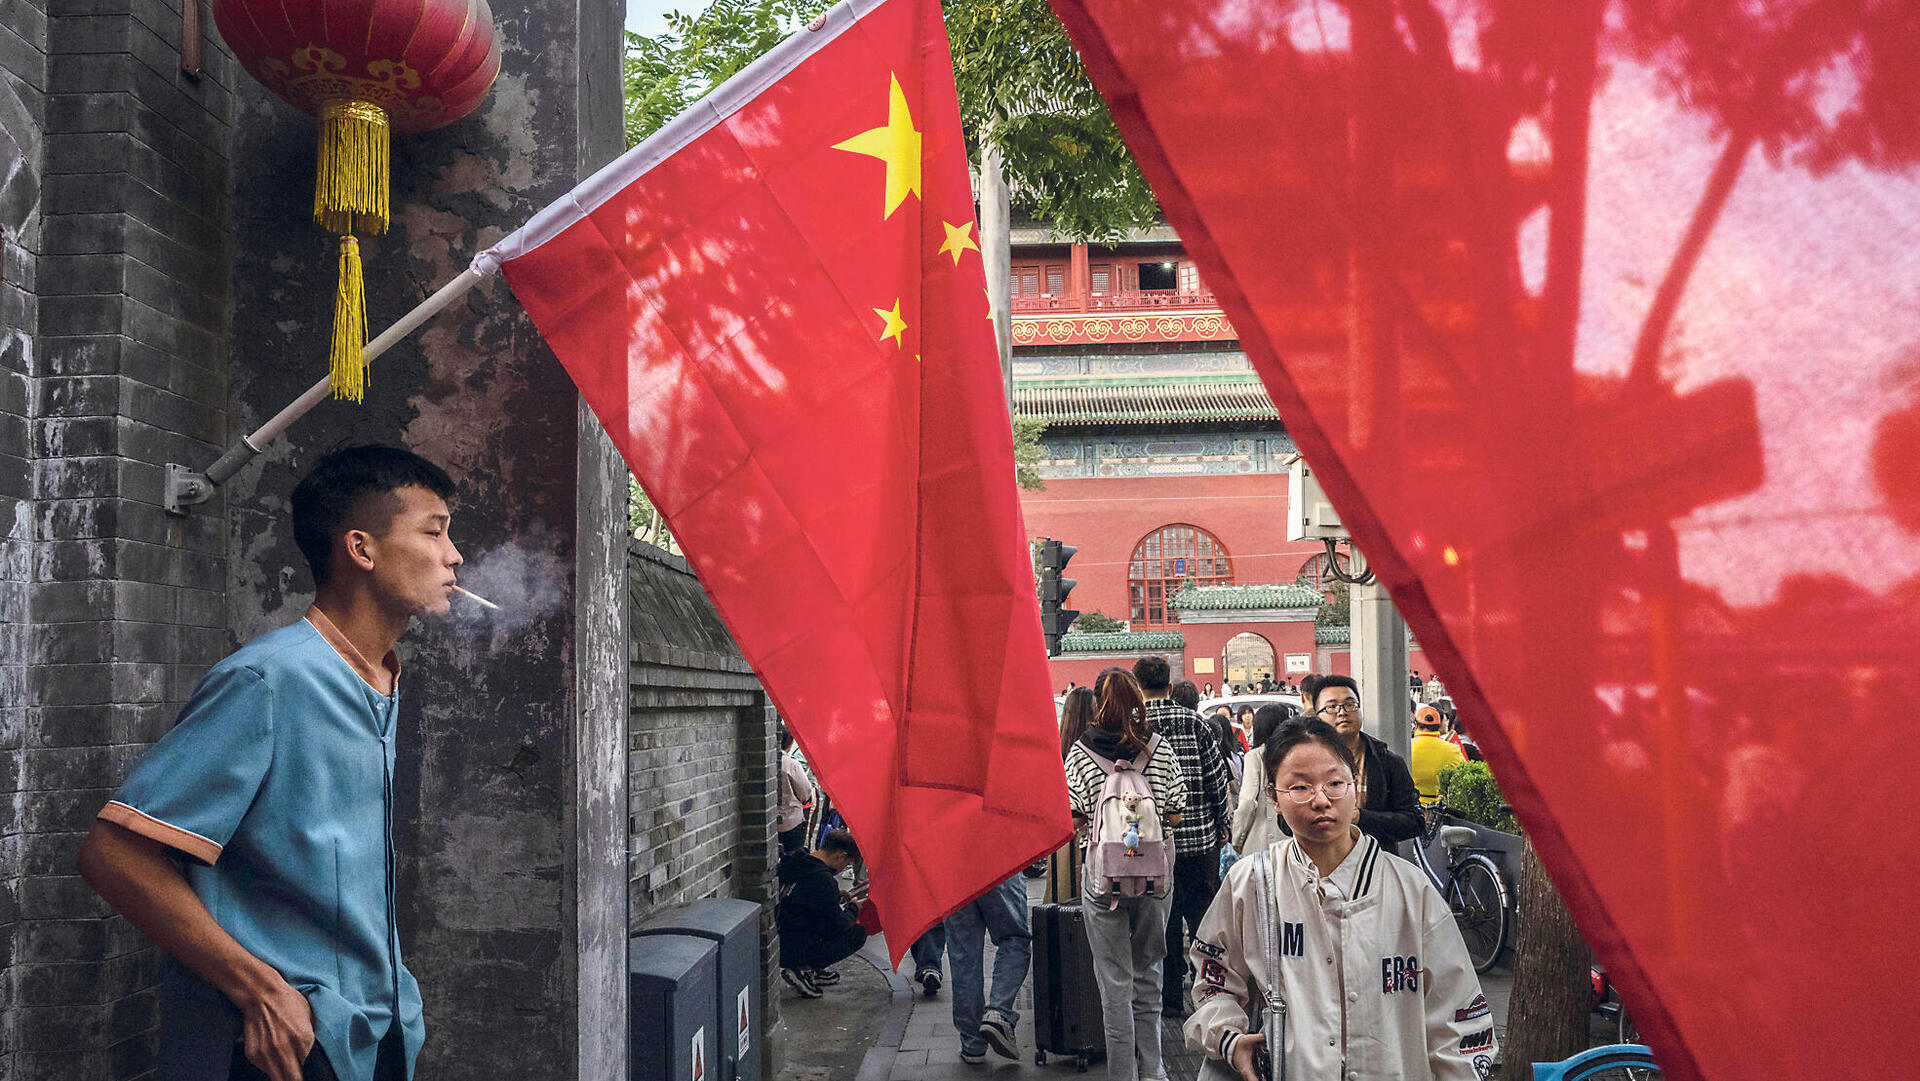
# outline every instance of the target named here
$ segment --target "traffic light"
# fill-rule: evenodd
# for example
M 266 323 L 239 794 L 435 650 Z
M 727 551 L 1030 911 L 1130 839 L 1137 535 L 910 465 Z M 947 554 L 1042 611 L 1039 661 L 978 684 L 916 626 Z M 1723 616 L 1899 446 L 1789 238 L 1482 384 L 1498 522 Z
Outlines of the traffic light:
M 1048 656 L 1056 656 L 1061 650 L 1061 638 L 1070 628 L 1080 613 L 1063 607 L 1077 580 L 1064 577 L 1064 569 L 1078 549 L 1047 537 L 1040 547 L 1040 578 L 1039 583 L 1042 625 Z

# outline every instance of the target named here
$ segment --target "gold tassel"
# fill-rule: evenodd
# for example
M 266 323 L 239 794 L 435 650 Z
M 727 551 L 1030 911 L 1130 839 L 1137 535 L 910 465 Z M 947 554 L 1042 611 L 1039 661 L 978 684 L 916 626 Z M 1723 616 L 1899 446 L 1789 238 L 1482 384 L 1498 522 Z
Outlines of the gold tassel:
M 319 112 L 318 155 L 313 214 L 315 223 L 335 234 L 354 233 L 356 225 L 378 236 L 386 231 L 389 215 L 389 125 L 387 115 L 381 107 L 367 102 L 337 99 L 324 102 Z
M 333 398 L 359 402 L 363 400 L 367 381 L 366 366 L 363 355 L 366 338 L 366 323 L 363 274 L 356 237 L 349 234 L 340 238 L 339 280 L 336 294 L 329 360 L 329 383 Z

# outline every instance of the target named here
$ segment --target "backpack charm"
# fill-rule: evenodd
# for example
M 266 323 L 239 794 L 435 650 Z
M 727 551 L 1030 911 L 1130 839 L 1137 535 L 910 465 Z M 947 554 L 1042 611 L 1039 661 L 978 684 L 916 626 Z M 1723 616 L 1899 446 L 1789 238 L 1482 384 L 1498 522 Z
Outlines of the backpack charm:
M 1140 830 L 1140 817 L 1138 809 L 1141 798 L 1137 793 L 1127 793 L 1122 797 L 1125 808 L 1127 829 L 1123 839 L 1129 857 L 1139 856 Z

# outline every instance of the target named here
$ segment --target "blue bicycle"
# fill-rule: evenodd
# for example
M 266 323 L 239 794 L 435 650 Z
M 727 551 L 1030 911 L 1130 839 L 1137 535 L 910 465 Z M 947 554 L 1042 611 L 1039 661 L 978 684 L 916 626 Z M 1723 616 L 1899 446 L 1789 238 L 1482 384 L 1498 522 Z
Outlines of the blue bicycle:
M 1662 1076 L 1648 1046 L 1634 1044 L 1617 1044 L 1594 1048 L 1559 1063 L 1533 1063 L 1532 1081 L 1644 1081 Z

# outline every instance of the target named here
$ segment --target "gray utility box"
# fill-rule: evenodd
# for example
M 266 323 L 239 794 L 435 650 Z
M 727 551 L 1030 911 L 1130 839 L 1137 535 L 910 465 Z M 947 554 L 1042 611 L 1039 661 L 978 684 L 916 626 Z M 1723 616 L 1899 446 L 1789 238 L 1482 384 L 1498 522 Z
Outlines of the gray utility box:
M 634 1081 L 719 1081 L 719 1037 L 714 1016 L 719 950 L 718 944 L 705 938 L 667 934 L 632 939 L 629 948 L 629 1019 L 630 1077 Z
M 689 936 L 708 940 L 719 948 L 716 994 L 711 1010 L 719 1040 L 718 1071 L 709 1081 L 761 1081 L 761 1044 L 765 1031 L 762 997 L 760 923 L 762 907 L 754 902 L 730 899 L 709 899 L 654 914 L 635 934 L 630 950 L 642 950 L 647 939 L 662 936 Z

